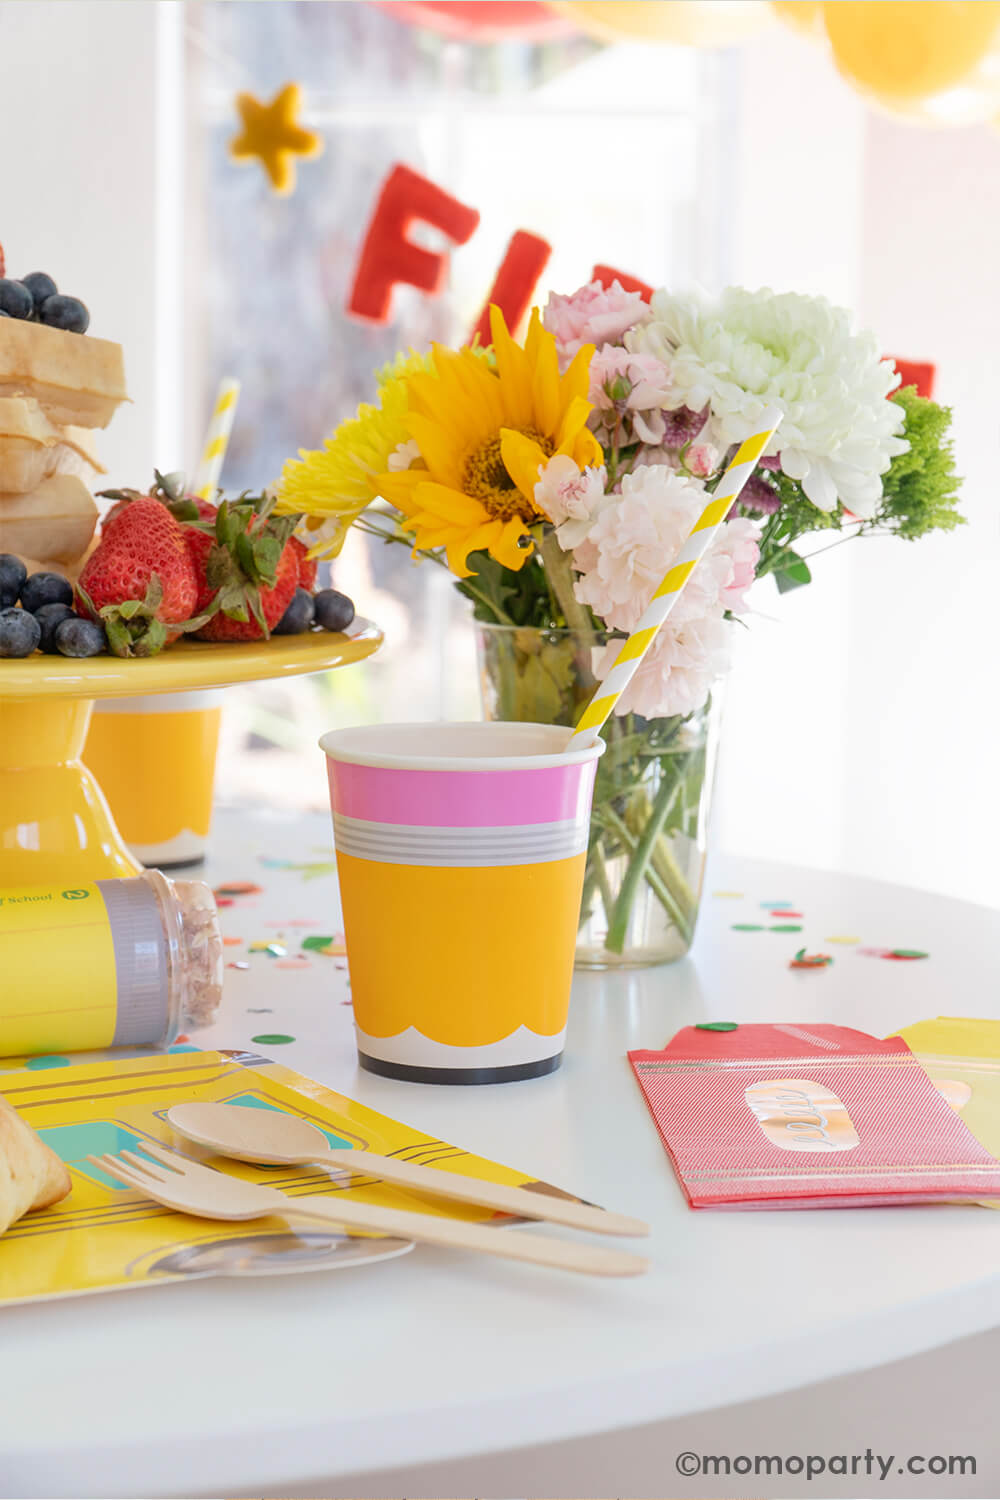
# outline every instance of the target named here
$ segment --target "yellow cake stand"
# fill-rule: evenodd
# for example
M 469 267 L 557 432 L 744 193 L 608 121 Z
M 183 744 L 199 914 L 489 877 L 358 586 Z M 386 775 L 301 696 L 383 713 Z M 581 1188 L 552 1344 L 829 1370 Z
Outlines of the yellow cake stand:
M 252 681 L 321 672 L 365 659 L 380 647 L 383 635 L 371 622 L 356 620 L 349 634 L 314 632 L 253 643 L 221 645 L 182 640 L 149 660 L 100 657 L 82 661 L 37 653 L 25 659 L 0 660 L 0 888 L 36 884 L 73 883 L 134 875 L 141 869 L 121 839 L 99 785 L 80 760 L 94 700 L 218 688 Z

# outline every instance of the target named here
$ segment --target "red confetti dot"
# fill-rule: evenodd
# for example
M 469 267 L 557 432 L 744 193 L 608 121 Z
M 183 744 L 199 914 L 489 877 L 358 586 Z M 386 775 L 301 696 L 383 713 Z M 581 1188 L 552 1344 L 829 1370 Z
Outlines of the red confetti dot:
M 770 916 L 781 919 L 803 919 L 803 913 L 782 908 L 771 911 Z
M 182 1033 L 175 1038 L 175 1044 L 185 1044 L 190 1043 L 190 1034 Z

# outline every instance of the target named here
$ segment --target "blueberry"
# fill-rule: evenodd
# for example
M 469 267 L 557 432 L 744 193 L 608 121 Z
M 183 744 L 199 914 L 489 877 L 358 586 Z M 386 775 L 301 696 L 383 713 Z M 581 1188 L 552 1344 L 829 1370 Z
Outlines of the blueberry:
M 21 278 L 22 283 L 31 293 L 36 314 L 42 303 L 49 297 L 57 294 L 58 288 L 53 278 L 46 273 L 40 272 L 33 272 Z
M 58 652 L 65 656 L 80 658 L 91 657 L 103 653 L 107 646 L 105 631 L 102 625 L 92 620 L 74 616 L 63 621 L 57 628 L 55 634 L 55 645 Z
M 354 618 L 354 606 L 346 594 L 338 594 L 336 589 L 320 589 L 319 593 L 313 595 L 313 606 L 316 611 L 316 624 L 322 626 L 324 630 L 346 630 Z
M 21 281 L 8 278 L 0 278 L 0 308 L 13 318 L 22 319 L 30 319 L 34 310 L 34 303 L 31 292 Z
M 60 294 L 54 294 L 42 303 L 39 312 L 39 319 L 44 324 L 67 331 L 81 334 L 86 332 L 90 318 L 89 312 L 85 305 L 78 299 Z
M 29 656 L 38 648 L 41 635 L 41 628 L 34 616 L 21 609 L 9 608 L 0 612 L 0 658 L 21 658 Z
M 73 604 L 73 588 L 67 579 L 60 574 L 52 572 L 38 572 L 30 575 L 22 585 L 20 595 L 23 608 L 33 614 L 45 605 L 56 603 Z
M 27 574 L 26 565 L 14 554 L 0 554 L 0 609 L 10 608 L 16 603 Z
M 314 622 L 314 606 L 313 597 L 306 589 L 299 587 L 295 592 L 284 614 L 274 630 L 273 634 L 298 634 L 307 631 Z
M 55 634 L 58 627 L 64 620 L 74 617 L 74 611 L 68 604 L 57 602 L 44 605 L 36 611 L 35 616 L 41 629 L 40 649 L 44 652 L 52 654 L 56 653 Z

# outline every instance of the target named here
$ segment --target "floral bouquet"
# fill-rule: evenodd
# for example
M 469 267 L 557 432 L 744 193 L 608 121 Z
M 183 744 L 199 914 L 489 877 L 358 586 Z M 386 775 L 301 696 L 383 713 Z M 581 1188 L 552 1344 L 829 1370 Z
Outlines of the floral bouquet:
M 287 461 L 279 483 L 277 509 L 307 514 L 315 555 L 336 555 L 351 524 L 449 568 L 478 620 L 486 713 L 495 717 L 573 724 L 675 558 L 737 444 L 758 429 L 766 407 L 783 412 L 779 430 L 616 707 L 598 773 L 583 903 L 580 961 L 599 967 L 666 960 L 686 952 L 693 934 L 702 876 L 720 697 L 735 621 L 747 611 L 750 585 L 770 574 L 783 593 L 811 582 L 811 556 L 798 545 L 810 532 L 837 531 L 840 539 L 890 533 L 907 539 L 960 524 L 946 410 L 904 388 L 871 334 L 855 333 L 846 312 L 817 297 L 730 288 L 715 296 L 657 291 L 650 298 L 596 282 L 533 313 L 523 344 L 512 337 L 498 308 L 491 309 L 492 344 L 401 356 L 377 374 L 378 401 L 339 426 L 321 450 Z

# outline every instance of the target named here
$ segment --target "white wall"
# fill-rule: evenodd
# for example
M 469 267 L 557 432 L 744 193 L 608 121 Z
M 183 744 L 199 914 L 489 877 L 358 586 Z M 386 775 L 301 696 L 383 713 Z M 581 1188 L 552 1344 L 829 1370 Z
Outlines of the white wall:
M 718 841 L 723 848 L 848 870 L 1000 905 L 1000 870 L 994 848 L 1000 825 L 998 673 L 994 649 L 1000 557 L 1000 487 L 997 483 L 1000 310 L 994 287 L 1000 258 L 1000 133 L 990 130 L 929 131 L 869 111 L 838 77 L 822 51 L 783 28 L 742 49 L 734 61 L 739 80 L 739 159 L 743 188 L 735 214 L 730 273 L 735 282 L 819 291 L 857 308 L 862 323 L 875 329 L 885 352 L 938 362 L 937 398 L 955 408 L 954 430 L 967 528 L 910 544 L 886 538 L 848 544 L 816 562 L 814 585 L 780 599 L 768 590 L 757 602 L 782 623 L 754 622 L 733 681 L 721 780 Z
M 163 70 L 173 66 L 175 83 L 184 6 L 150 0 L 94 0 L 71 4 L 50 0 L 0 0 L 0 138 L 5 143 L 0 201 L 0 235 L 11 276 L 47 269 L 64 290 L 80 297 L 91 309 L 91 333 L 124 344 L 128 387 L 134 404 L 121 410 L 98 442 L 110 483 L 138 483 L 150 476 L 153 462 L 170 467 L 179 453 L 177 402 L 180 325 L 176 307 L 181 248 L 176 209 L 181 189 L 162 146 L 172 137 L 183 102 Z
M 749 631 L 737 630 L 737 659 L 729 684 L 714 841 L 722 849 L 831 868 L 848 866 L 844 811 L 849 794 L 848 662 L 843 627 L 850 597 L 851 551 L 845 546 L 817 562 L 813 585 L 781 597 L 769 581 L 757 587 Z M 732 204 L 726 232 L 728 259 L 724 279 L 741 285 L 822 294 L 848 307 L 857 303 L 863 198 L 864 110 L 857 98 L 842 85 L 820 53 L 780 26 L 730 55 L 722 96 L 731 100 Z
M 846 840 L 852 865 L 1000 907 L 1000 667 L 996 648 L 1000 631 L 1000 322 L 1000 130 L 986 128 L 931 132 L 871 114 L 866 134 L 861 309 L 890 349 L 938 363 L 935 398 L 953 408 L 957 468 L 965 477 L 961 506 L 970 524 L 951 535 L 933 536 L 909 546 L 876 541 L 859 549 L 851 579 L 850 652 L 858 667 L 851 678 L 849 706 L 857 784 L 847 808 Z

